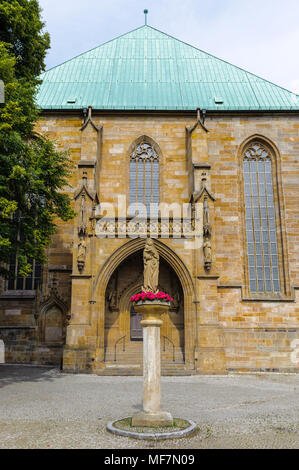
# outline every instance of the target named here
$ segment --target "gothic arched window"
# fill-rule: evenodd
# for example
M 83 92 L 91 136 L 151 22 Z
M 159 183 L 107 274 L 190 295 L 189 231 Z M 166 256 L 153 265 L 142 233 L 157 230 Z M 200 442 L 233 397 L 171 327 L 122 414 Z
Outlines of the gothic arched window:
M 244 186 L 246 227 L 249 280 L 249 288 L 252 293 L 276 293 L 280 292 L 279 258 L 277 236 L 276 212 L 275 207 L 275 197 L 273 189 L 273 172 L 274 160 L 269 148 L 258 141 L 253 141 L 247 146 L 243 155 Z
M 20 275 L 19 270 L 19 261 L 16 250 L 11 256 L 9 267 L 10 277 L 7 283 L 7 288 L 10 290 L 37 290 L 39 285 L 41 284 L 42 276 L 42 267 L 39 263 L 34 260 L 30 260 L 29 263 L 31 264 L 32 270 L 28 277 L 24 277 Z M 15 241 L 21 243 L 22 243 L 24 239 L 23 230 L 23 226 L 24 220 L 20 213 L 16 212 L 13 217 L 13 219 L 16 223 L 15 228 Z
M 137 141 L 133 147 L 130 156 L 130 208 L 129 212 L 130 216 L 135 216 L 138 209 L 138 204 L 143 204 L 147 210 L 147 217 L 158 215 L 159 195 L 159 156 L 155 146 L 147 142 L 147 140 Z
M 22 277 L 18 272 L 19 267 L 18 264 L 18 259 L 16 255 L 13 255 L 9 266 L 9 270 L 11 274 L 11 276 L 7 284 L 7 288 L 10 290 L 37 290 L 41 282 L 42 278 L 42 268 L 40 264 L 34 261 L 31 262 L 32 270 L 28 277 Z

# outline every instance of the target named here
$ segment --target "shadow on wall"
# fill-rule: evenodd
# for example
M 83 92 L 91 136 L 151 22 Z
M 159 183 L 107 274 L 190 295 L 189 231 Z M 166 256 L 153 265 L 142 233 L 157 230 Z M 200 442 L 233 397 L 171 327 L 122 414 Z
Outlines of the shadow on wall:
M 21 382 L 36 382 L 53 381 L 58 378 L 62 376 L 59 369 L 55 368 L 38 366 L 31 366 L 0 364 L 0 388 L 4 387 L 11 384 Z

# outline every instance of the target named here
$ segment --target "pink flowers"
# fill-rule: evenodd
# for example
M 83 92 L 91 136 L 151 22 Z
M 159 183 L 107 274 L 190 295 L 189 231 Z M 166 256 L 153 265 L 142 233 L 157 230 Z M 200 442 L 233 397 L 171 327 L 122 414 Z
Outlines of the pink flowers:
M 172 298 L 167 294 L 163 292 L 159 292 L 156 294 L 155 294 L 151 292 L 141 292 L 141 293 L 133 295 L 130 299 L 131 302 L 136 302 L 140 300 L 144 301 L 149 300 L 151 301 L 158 300 L 169 302 L 175 300 Z

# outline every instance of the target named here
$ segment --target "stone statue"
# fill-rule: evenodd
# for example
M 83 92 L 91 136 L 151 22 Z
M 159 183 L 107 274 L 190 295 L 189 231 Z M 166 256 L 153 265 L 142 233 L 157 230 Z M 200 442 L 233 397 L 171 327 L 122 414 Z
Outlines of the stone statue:
M 78 268 L 80 272 L 84 269 L 86 257 L 86 244 L 84 240 L 85 239 L 81 239 L 78 245 L 78 249 L 77 262 Z
M 207 196 L 204 197 L 203 208 L 203 223 L 204 225 L 209 224 L 209 211 L 208 200 Z
M 208 200 L 207 196 L 205 196 L 203 206 L 203 234 L 204 238 L 209 238 L 210 240 L 212 233 L 212 229 L 209 220 L 209 211 Z
M 144 284 L 141 290 L 145 292 L 150 292 L 157 293 L 158 291 L 159 264 L 159 254 L 157 250 L 154 245 L 153 239 L 147 239 L 143 253 L 144 269 Z
M 208 270 L 211 269 L 212 261 L 212 251 L 211 244 L 209 240 L 206 240 L 203 245 L 204 261 L 205 268 Z
M 82 192 L 81 201 L 81 202 L 79 214 L 79 221 L 78 232 L 80 236 L 82 236 L 86 235 L 87 231 L 86 216 L 85 197 L 85 194 L 83 193 Z
M 175 310 L 179 310 L 181 302 L 181 298 L 180 293 L 178 289 L 177 289 L 173 292 L 172 297 L 174 298 L 173 305 L 173 309 Z
M 111 291 L 110 293 L 109 291 L 108 297 L 109 309 L 112 311 L 117 309 L 117 292 L 115 291 Z

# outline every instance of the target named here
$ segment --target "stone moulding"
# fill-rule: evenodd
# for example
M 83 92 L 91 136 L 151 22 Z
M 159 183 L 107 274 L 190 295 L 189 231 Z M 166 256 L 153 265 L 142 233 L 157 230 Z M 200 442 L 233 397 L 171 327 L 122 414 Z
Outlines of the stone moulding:
M 96 236 L 100 238 L 111 237 L 121 237 L 121 238 L 133 236 L 157 238 L 187 238 L 191 239 L 195 237 L 200 237 L 201 235 L 196 228 L 196 220 L 193 218 L 188 221 L 184 221 L 181 219 L 168 219 L 164 220 L 160 218 L 154 221 L 149 218 L 148 219 L 132 220 L 131 218 L 123 219 L 113 219 L 103 218 L 96 216 Z M 94 219 L 92 216 L 90 220 Z
M 136 302 L 133 303 L 134 307 L 135 306 L 151 305 L 149 306 L 158 305 L 169 307 L 170 307 L 170 302 L 166 302 L 160 301 L 156 299 L 152 301 L 149 300 L 147 301 L 140 300 Z

